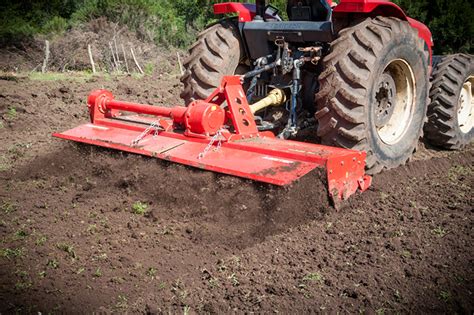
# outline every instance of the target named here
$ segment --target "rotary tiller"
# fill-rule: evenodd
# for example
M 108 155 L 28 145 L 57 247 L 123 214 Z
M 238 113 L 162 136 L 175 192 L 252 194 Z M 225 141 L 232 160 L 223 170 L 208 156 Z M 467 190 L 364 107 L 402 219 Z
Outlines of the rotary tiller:
M 283 101 L 284 96 L 274 92 L 257 104 L 249 106 L 239 76 L 227 76 L 222 79 L 221 84 L 206 100 L 194 101 L 186 107 L 177 106 L 172 108 L 130 103 L 116 100 L 108 90 L 93 91 L 87 99 L 91 122 L 61 133 L 54 133 L 56 137 L 154 157 L 203 169 L 282 186 L 287 185 L 315 169 L 322 168 L 326 169 L 329 196 L 336 202 L 346 199 L 358 190 L 364 191 L 370 186 L 371 177 L 364 174 L 366 153 L 352 150 L 280 139 L 269 131 L 259 131 L 255 122 L 253 112 L 265 106 L 274 105 Z

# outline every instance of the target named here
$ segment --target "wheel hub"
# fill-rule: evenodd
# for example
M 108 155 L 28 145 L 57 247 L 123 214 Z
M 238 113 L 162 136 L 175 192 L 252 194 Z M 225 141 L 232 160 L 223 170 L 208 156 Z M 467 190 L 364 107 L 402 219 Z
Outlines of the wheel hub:
M 466 134 L 470 132 L 474 125 L 474 99 L 473 95 L 474 83 L 474 76 L 470 76 L 464 84 L 461 91 L 459 99 L 458 112 L 457 114 L 458 118 L 458 122 L 460 129 L 462 133 Z
M 396 85 L 392 77 L 388 74 L 384 73 L 381 78 L 377 90 L 375 97 L 376 101 L 375 114 L 375 123 L 377 128 L 380 128 L 386 125 L 390 120 L 393 114 L 395 106 Z

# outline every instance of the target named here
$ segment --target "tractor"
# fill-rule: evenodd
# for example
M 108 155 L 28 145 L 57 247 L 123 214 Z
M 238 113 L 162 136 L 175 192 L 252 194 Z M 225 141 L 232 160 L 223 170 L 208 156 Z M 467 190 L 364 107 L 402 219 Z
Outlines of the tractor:
M 459 54 L 445 57 L 432 57 L 432 35 L 425 25 L 409 17 L 393 2 L 378 0 L 342 0 L 337 5 L 328 0 L 288 0 L 286 10 L 287 19 L 283 19 L 276 8 L 261 0 L 253 4 L 230 2 L 214 4 L 214 13 L 227 16 L 202 32 L 190 48 L 181 82 L 184 86 L 181 96 L 187 106 L 163 107 L 118 101 L 109 90 L 97 90 L 91 93 L 87 101 L 91 122 L 61 133 L 54 133 L 56 137 L 154 157 L 203 169 L 277 185 L 289 185 L 314 169 L 326 170 L 321 175 L 327 184 L 328 194 L 336 206 L 356 192 L 367 190 L 371 184 L 371 175 L 406 163 L 417 148 L 419 139 L 423 136 L 435 145 L 450 149 L 459 149 L 469 144 L 473 136 L 473 104 L 474 64 L 472 55 Z
M 338 5 L 329 0 L 288 0 L 286 9 L 287 21 L 283 21 L 275 7 L 266 4 L 265 0 L 257 0 L 256 4 L 228 3 L 214 4 L 215 14 L 236 14 L 236 17 L 224 18 L 201 33 L 197 41 L 189 50 L 189 56 L 184 64 L 185 72 L 181 79 L 184 89 L 181 96 L 187 104 L 194 100 L 207 97 L 225 75 L 243 75 L 246 94 L 250 103 L 259 101 L 271 91 L 279 91 L 285 95 L 284 101 L 262 109 L 255 114 L 260 130 L 276 130 L 280 137 L 287 138 L 295 137 L 303 129 L 313 127 L 317 129 L 317 136 L 322 144 L 367 152 L 366 170 L 372 174 L 404 164 L 411 158 L 422 135 L 433 144 L 448 149 L 459 149 L 472 142 L 474 115 L 473 95 L 474 83 L 474 56 L 460 54 L 441 58 L 432 56 L 433 41 L 429 28 L 408 16 L 393 2 L 376 0 L 341 0 Z

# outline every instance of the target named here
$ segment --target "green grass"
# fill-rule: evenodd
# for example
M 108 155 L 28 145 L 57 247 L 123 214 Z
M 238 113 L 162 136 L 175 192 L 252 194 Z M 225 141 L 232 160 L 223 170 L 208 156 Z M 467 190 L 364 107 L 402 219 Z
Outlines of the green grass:
M 151 267 L 147 270 L 146 275 L 152 278 L 153 279 L 157 278 L 156 277 L 157 271 L 155 268 Z
M 450 292 L 446 291 L 441 291 L 439 295 L 440 299 L 445 302 L 449 302 L 451 298 L 451 296 Z
M 45 236 L 41 236 L 37 238 L 35 242 L 35 243 L 37 246 L 41 246 L 45 244 L 47 240 L 47 237 Z
M 7 201 L 3 202 L 2 207 L 1 205 L 1 210 L 6 214 L 12 213 L 12 212 L 16 211 L 16 205 L 10 202 L 5 202 Z
M 14 236 L 16 240 L 20 240 L 25 238 L 29 235 L 26 231 L 22 230 L 17 230 L 14 235 Z
M 432 230 L 432 233 L 441 238 L 445 236 L 447 233 L 447 231 L 441 227 L 436 227 L 436 228 Z
M 147 211 L 148 205 L 139 201 L 136 201 L 132 206 L 132 212 L 135 214 L 140 215 L 144 215 Z
M 102 276 L 102 272 L 100 267 L 98 267 L 94 273 L 93 276 L 98 278 L 99 277 L 100 277 Z
M 29 74 L 29 79 L 35 81 L 57 81 L 70 80 L 75 81 L 84 82 L 92 78 L 94 74 L 87 72 L 83 71 L 81 72 L 64 73 L 54 72 L 48 72 L 44 73 L 38 72 L 33 72 Z
M 65 243 L 58 243 L 57 246 L 57 248 L 64 251 L 69 254 L 70 257 L 74 259 L 78 258 L 77 257 L 76 252 L 75 254 L 74 248 L 73 246 Z
M 50 259 L 49 261 L 48 259 L 47 266 L 53 269 L 55 269 L 59 268 L 59 264 L 57 260 L 55 259 Z
M 21 248 L 6 248 L 0 250 L 1 257 L 7 258 L 8 259 L 12 259 L 22 257 L 24 254 L 24 250 Z
M 17 113 L 16 108 L 12 107 L 10 107 L 7 112 L 6 115 L 7 120 L 15 120 L 17 117 Z
M 319 273 L 310 273 L 303 277 L 303 281 L 319 282 L 323 282 L 324 281 L 324 277 Z

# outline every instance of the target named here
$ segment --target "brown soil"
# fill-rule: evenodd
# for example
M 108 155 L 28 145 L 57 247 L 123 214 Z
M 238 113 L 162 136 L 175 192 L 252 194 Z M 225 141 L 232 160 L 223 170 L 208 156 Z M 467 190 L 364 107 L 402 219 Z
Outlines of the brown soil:
M 53 139 L 51 133 L 73 127 L 88 120 L 84 99 L 91 89 L 108 87 L 118 98 L 153 104 L 176 104 L 180 88 L 176 77 L 162 77 L 94 79 L 89 82 L 62 81 L 44 82 L 21 79 L 17 81 L 0 80 L 1 145 L 0 150 L 0 313 L 24 312 L 89 313 L 93 312 L 208 313 L 251 312 L 394 313 L 472 313 L 474 309 L 473 231 L 473 207 L 474 151 L 472 147 L 462 152 L 441 152 L 423 148 L 409 165 L 376 176 L 372 188 L 364 194 L 356 195 L 339 212 L 329 206 L 320 173 L 314 172 L 290 187 L 281 188 L 203 171 L 139 156 Z M 138 201 L 147 206 L 145 215 L 136 214 L 131 210 Z

